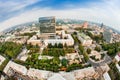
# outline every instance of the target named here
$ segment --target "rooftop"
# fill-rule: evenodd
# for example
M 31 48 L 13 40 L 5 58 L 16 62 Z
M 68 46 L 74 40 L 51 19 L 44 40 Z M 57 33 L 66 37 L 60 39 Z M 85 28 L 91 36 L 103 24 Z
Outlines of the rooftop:
M 83 39 L 87 40 L 92 39 L 90 37 L 83 33 L 82 33 L 77 34 L 83 38 Z
M 116 67 L 120 73 L 120 68 L 119 64 L 116 64 Z
M 80 79 L 84 79 L 82 78 L 87 77 L 94 76 L 96 73 L 93 67 L 89 67 L 87 68 L 82 69 L 78 70 L 75 70 L 74 72 L 75 78 Z
M 51 77 L 47 80 L 67 80 L 63 77 L 62 76 L 62 75 L 55 73 L 57 74 L 55 74 Z
M 111 80 L 111 79 L 108 73 L 106 71 L 103 75 L 104 79 L 107 80 Z
M 3 72 L 9 75 L 7 72 L 11 69 L 9 68 L 11 68 L 16 71 L 24 75 L 26 75 L 27 71 L 27 68 L 24 66 L 18 64 L 11 61 L 10 60 L 4 69 Z
M 47 79 L 50 72 L 48 71 L 35 69 L 34 68 L 30 68 L 27 73 L 27 75 L 33 78 L 42 79 L 43 78 Z
M 0 65 L 4 62 L 5 58 L 4 57 L 0 55 Z
M 52 19 L 56 17 L 52 16 L 50 17 L 40 17 L 39 20 L 47 20 L 45 19 L 49 20 L 47 19 Z
M 115 56 L 115 58 L 119 63 L 120 59 L 120 52 L 119 54 Z

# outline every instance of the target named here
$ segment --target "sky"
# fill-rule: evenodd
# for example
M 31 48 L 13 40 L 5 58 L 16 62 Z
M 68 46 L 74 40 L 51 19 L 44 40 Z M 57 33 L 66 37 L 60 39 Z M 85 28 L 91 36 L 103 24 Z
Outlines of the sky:
M 13 26 L 28 22 L 34 21 L 38 21 L 39 16 L 40 17 L 47 16 L 56 16 L 56 18 L 78 19 L 81 20 L 91 21 L 99 23 L 103 23 L 108 26 L 110 26 L 115 29 L 120 31 L 120 4 L 119 6 L 120 0 L 0 0 L 0 31 L 2 31 Z

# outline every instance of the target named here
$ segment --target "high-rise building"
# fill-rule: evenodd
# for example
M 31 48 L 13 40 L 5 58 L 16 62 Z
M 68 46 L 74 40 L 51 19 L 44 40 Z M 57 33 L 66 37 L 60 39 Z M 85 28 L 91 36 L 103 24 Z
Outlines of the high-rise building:
M 42 38 L 50 38 L 48 37 L 53 38 L 55 36 L 56 32 L 56 26 L 55 28 L 56 24 L 55 17 L 41 17 L 39 18 L 40 30 L 40 34 Z
M 104 26 L 103 22 L 100 26 L 102 29 Z
M 112 34 L 109 30 L 105 30 L 103 33 L 103 37 L 106 42 L 111 43 L 112 43 Z

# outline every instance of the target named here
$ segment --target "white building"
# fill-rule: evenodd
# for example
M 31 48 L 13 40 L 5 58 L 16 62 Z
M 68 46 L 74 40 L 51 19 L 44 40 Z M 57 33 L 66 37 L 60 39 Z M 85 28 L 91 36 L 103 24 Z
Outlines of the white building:
M 84 78 L 95 78 L 97 74 L 94 69 L 93 67 L 87 67 L 89 68 L 79 69 L 81 70 L 76 70 L 74 71 L 74 75 L 77 80 L 82 80 Z
M 16 72 L 20 73 L 18 74 L 26 75 L 27 71 L 27 68 L 24 66 L 18 64 L 11 61 L 10 60 L 4 69 L 3 72 L 9 76 L 15 75 L 13 74 Z
M 116 62 L 116 67 L 120 73 L 120 63 L 119 65 L 120 59 L 120 53 L 118 53 L 115 57 L 115 59 L 117 63 Z
M 56 37 L 55 39 L 51 39 L 52 38 L 44 39 L 44 42 L 46 47 L 46 46 L 51 43 L 53 46 L 56 42 L 57 44 L 62 43 L 64 45 L 64 44 L 67 44 L 68 46 L 71 46 L 74 45 L 74 40 L 70 34 L 65 34 L 65 31 L 63 30 L 58 33 L 61 33 L 62 36 L 62 39 Z M 29 45 L 30 43 L 34 45 L 38 44 L 38 45 L 40 45 L 42 41 L 43 40 L 37 39 L 37 37 L 36 36 L 34 36 L 31 38 L 27 42 Z M 66 37 L 66 39 L 64 39 Z M 64 37 L 64 38 L 63 38 Z
M 116 67 L 120 73 L 120 68 L 119 64 L 116 64 Z
M 108 73 L 106 71 L 103 75 L 104 80 L 111 80 L 111 79 Z
M 78 35 L 77 33 L 78 38 L 81 42 L 83 46 L 90 46 L 92 43 L 92 39 L 88 36 L 83 33 L 79 33 Z
M 74 41 L 71 35 L 70 34 L 66 34 L 64 30 L 61 31 L 57 33 L 59 34 L 60 32 L 62 36 L 62 39 L 57 39 L 59 38 L 53 39 L 45 39 L 44 41 L 46 46 L 47 45 L 50 43 L 53 45 L 56 43 L 59 44 L 60 43 L 64 45 L 64 44 L 68 44 L 66 45 L 70 46 L 74 45 Z M 66 37 L 68 39 L 63 39 Z
M 28 76 L 33 80 L 45 80 L 50 76 L 51 76 L 50 72 L 51 73 L 50 71 L 40 70 L 32 68 L 30 68 L 27 73 L 27 77 Z
M 0 55 L 0 66 L 5 60 L 5 58 L 4 57 Z
M 120 60 L 120 53 L 115 56 L 115 59 L 118 63 Z
M 63 76 L 57 73 L 56 73 L 51 77 L 47 79 L 49 80 L 66 80 Z
M 41 43 L 40 39 L 37 39 L 37 36 L 34 36 L 30 38 L 27 42 L 27 44 L 38 45 L 39 45 L 40 47 Z
M 73 72 L 59 72 L 61 76 L 62 75 L 66 80 L 76 80 Z

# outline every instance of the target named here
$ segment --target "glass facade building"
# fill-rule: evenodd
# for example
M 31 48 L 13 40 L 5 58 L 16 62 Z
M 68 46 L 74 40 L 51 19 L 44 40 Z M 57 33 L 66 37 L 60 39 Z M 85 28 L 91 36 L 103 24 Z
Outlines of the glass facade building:
M 40 27 L 40 31 L 41 35 L 43 33 L 55 33 L 56 29 L 55 28 L 55 17 L 40 17 L 39 20 Z

